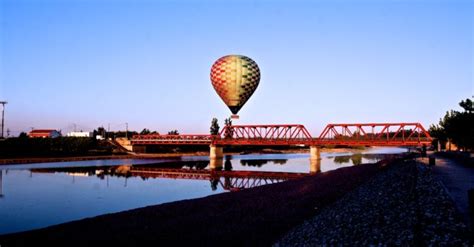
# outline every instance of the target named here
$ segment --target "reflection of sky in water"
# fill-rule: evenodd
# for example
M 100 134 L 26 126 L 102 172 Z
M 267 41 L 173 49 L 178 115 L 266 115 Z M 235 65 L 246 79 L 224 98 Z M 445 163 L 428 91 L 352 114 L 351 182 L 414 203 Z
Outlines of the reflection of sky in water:
M 0 199 L 0 233 L 14 232 L 37 228 L 78 219 L 151 205 L 174 201 L 201 197 L 224 192 L 223 184 L 214 184 L 214 191 L 211 187 L 211 180 L 196 180 L 161 178 L 148 178 L 104 175 L 103 171 L 109 169 L 119 171 L 119 165 L 131 164 L 149 167 L 171 166 L 170 168 L 200 169 L 208 168 L 208 157 L 185 157 L 181 159 L 163 160 L 112 160 L 50 163 L 19 165 L 0 166 L 0 194 L 4 195 Z M 227 160 L 223 160 L 223 170 L 294 172 L 308 173 L 310 169 L 309 154 L 255 154 L 226 156 Z M 396 153 L 404 150 L 389 148 L 375 148 L 362 151 L 354 155 L 350 153 L 321 153 L 321 171 L 323 172 L 355 164 L 373 162 L 380 159 L 379 153 Z
M 93 176 L 72 176 L 65 173 L 32 173 L 27 170 L 11 170 L 7 172 L 3 170 L 3 191 L 4 197 L 0 199 L 0 233 L 30 229 L 87 217 L 167 202 L 191 198 L 195 198 L 223 192 L 222 188 L 218 187 L 216 191 L 212 191 L 210 187 L 210 181 L 200 180 L 179 180 L 162 178 L 158 179 L 143 179 L 139 177 L 118 177 L 108 176 L 103 179 Z

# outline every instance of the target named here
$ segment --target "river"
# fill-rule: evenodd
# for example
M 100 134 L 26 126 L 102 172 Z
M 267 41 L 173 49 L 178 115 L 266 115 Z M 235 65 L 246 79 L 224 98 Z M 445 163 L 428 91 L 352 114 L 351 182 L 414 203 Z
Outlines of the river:
M 218 165 L 220 172 L 212 173 L 209 168 L 213 165 L 207 157 L 199 156 L 184 157 L 173 159 L 146 160 L 140 159 L 106 160 L 46 163 L 0 166 L 0 234 L 10 233 L 34 229 L 108 213 L 112 213 L 135 208 L 187 199 L 197 198 L 224 192 L 233 191 L 284 181 L 296 176 L 305 175 L 313 171 L 308 153 L 300 154 L 263 154 L 227 155 Z M 332 153 L 322 152 L 318 172 L 324 172 L 344 167 L 376 162 L 387 155 L 405 152 L 404 148 L 369 148 L 369 149 L 343 153 Z

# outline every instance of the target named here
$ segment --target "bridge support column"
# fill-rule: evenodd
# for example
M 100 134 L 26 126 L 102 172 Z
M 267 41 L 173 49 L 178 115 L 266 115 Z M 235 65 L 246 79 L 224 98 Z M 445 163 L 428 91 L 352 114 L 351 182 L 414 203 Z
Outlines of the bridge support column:
M 310 146 L 310 159 L 321 159 L 320 154 L 320 147 L 318 146 Z
M 210 159 L 216 159 L 223 158 L 223 147 L 218 146 L 210 144 Z
M 313 174 L 317 173 L 321 171 L 321 159 L 310 159 L 310 173 Z
M 320 172 L 321 168 L 321 164 L 320 147 L 318 146 L 310 146 L 310 173 L 316 173 Z
M 210 161 L 210 169 L 213 170 L 222 170 L 223 165 L 224 161 L 223 163 L 223 158 L 211 158 Z

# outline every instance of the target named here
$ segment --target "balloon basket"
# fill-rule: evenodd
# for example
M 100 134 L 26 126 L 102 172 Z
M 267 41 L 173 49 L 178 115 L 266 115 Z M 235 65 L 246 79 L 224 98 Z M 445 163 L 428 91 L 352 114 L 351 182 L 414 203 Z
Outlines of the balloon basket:
M 233 114 L 232 116 L 231 114 L 231 119 L 239 119 L 239 115 Z

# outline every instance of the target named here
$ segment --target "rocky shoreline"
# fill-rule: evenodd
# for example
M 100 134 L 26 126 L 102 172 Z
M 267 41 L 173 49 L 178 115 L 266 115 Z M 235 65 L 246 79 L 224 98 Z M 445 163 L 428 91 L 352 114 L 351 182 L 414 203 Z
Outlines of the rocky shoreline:
M 364 245 L 394 245 L 411 246 L 415 245 L 428 246 L 470 246 L 469 230 L 454 206 L 452 200 L 439 182 L 432 176 L 430 168 L 412 160 L 408 160 L 391 166 L 378 174 L 372 179 L 331 206 L 324 209 L 321 213 L 292 230 L 274 246 Z

